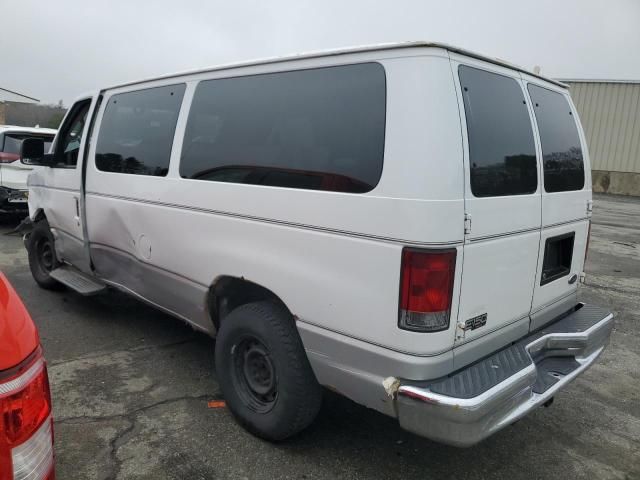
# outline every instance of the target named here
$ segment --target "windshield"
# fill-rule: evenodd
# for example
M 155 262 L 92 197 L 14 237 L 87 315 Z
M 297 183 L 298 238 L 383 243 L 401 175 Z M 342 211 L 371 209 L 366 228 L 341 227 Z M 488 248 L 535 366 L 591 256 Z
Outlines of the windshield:
M 19 155 L 21 149 L 22 143 L 25 138 L 42 138 L 44 141 L 44 151 L 48 152 L 54 137 L 51 135 L 46 135 L 46 136 L 34 134 L 9 133 L 4 135 L 4 143 L 2 147 L 2 152 Z

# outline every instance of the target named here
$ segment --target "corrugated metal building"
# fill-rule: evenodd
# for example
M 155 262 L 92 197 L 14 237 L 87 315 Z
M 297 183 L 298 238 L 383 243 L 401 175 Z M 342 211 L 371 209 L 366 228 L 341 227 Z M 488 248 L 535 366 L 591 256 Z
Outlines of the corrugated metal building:
M 640 82 L 576 80 L 563 80 L 570 85 L 570 92 L 579 114 L 587 139 L 590 154 L 594 191 L 640 196 Z
M 33 103 L 38 103 L 39 101 L 38 99 L 21 94 L 17 92 L 0 87 L 0 102 L 4 102 L 6 101 L 10 102 Z

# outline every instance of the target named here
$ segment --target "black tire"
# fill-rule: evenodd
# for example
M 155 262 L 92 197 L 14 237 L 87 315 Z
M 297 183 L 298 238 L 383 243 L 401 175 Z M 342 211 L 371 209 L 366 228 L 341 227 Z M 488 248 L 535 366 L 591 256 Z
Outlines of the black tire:
M 300 432 L 313 422 L 320 408 L 322 400 L 322 389 L 318 383 L 308 361 L 293 319 L 287 309 L 273 302 L 261 301 L 240 306 L 231 312 L 223 321 L 217 337 L 215 356 L 217 376 L 228 407 L 239 423 L 250 432 L 259 437 L 272 441 L 284 440 Z
M 28 238 L 28 257 L 30 269 L 33 277 L 39 286 L 44 289 L 53 290 L 60 290 L 64 286 L 49 276 L 50 271 L 59 266 L 59 262 L 56 256 L 54 244 L 54 239 L 46 220 L 41 220 L 34 224 L 34 227 Z

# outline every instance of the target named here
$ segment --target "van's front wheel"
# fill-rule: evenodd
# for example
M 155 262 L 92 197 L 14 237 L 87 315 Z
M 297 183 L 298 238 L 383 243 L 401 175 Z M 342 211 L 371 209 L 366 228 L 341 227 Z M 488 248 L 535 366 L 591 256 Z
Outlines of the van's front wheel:
M 240 424 L 253 434 L 271 441 L 283 440 L 305 429 L 314 419 L 321 405 L 322 391 L 313 374 L 291 315 L 285 308 L 272 302 L 265 301 L 243 305 L 232 311 L 223 321 L 216 341 L 216 369 L 219 382 L 229 408 Z
M 61 289 L 62 285 L 50 276 L 50 272 L 58 266 L 59 262 L 56 256 L 54 243 L 54 239 L 47 222 L 44 220 L 36 223 L 28 238 L 28 257 L 30 269 L 33 277 L 40 287 L 51 290 Z

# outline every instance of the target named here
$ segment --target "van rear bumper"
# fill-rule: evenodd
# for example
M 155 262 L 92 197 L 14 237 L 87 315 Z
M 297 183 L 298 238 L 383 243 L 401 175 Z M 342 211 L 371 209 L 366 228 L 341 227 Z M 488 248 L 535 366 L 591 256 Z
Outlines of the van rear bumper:
M 506 348 L 499 350 L 488 357 L 448 376 L 428 382 L 401 381 L 395 402 L 398 419 L 403 428 L 436 441 L 457 446 L 470 446 L 520 419 L 533 409 L 546 403 L 570 382 L 592 365 L 607 345 L 613 325 L 613 314 L 596 306 L 579 304 L 574 310 Z

